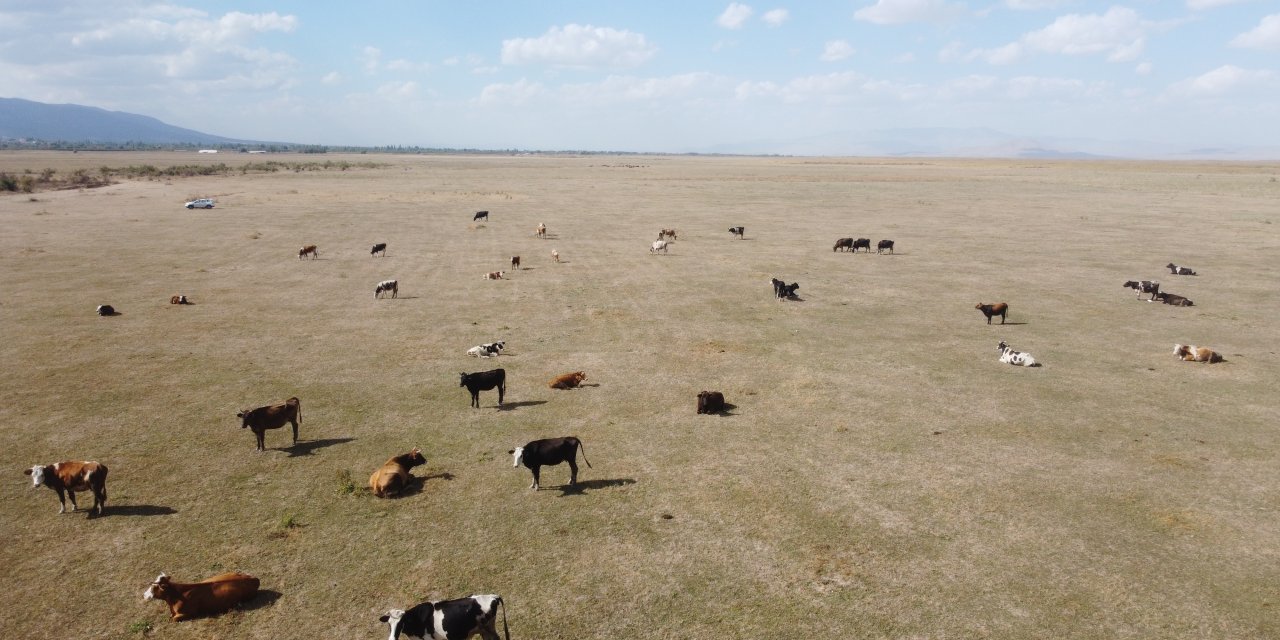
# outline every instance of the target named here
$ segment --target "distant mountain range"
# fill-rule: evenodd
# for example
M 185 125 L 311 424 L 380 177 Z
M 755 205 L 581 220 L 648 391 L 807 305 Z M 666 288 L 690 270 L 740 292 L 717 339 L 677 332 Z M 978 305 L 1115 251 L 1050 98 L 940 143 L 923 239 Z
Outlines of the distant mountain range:
M 49 104 L 13 98 L 0 98 L 0 139 L 32 139 L 50 142 L 127 143 L 160 144 L 240 144 L 252 142 L 213 135 L 170 125 L 148 116 L 71 104 Z

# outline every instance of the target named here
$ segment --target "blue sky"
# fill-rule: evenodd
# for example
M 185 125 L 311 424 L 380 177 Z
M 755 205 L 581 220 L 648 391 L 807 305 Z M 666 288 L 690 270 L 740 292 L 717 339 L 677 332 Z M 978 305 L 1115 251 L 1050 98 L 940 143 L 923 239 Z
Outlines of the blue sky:
M 798 2 L 602 2 L 598 1 L 414 2 L 203 1 L 199 2 L 0 0 L 0 95 L 49 102 L 70 102 L 151 115 L 173 124 L 239 138 L 333 144 L 658 151 L 708 150 L 728 145 L 803 151 L 805 141 L 863 131 L 904 128 L 993 128 L 1016 135 L 1138 140 L 1185 146 L 1280 145 L 1280 0 L 867 0 Z

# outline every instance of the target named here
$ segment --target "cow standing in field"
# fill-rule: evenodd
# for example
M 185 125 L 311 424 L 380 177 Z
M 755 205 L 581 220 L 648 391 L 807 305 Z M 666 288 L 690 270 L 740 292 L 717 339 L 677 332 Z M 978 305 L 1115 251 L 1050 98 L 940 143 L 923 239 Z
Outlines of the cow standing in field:
M 483 640 L 502 640 L 496 631 L 497 608 L 502 608 L 505 639 L 510 640 L 506 617 L 506 609 L 500 596 L 489 594 L 444 601 L 431 601 L 419 604 L 406 611 L 393 609 L 378 618 L 380 622 L 387 623 L 391 629 L 387 640 L 398 640 L 402 635 L 407 638 L 421 640 L 466 640 L 478 634 Z
M 894 241 L 885 239 L 886 240 L 880 240 L 877 245 L 877 253 L 880 254 L 886 250 L 893 255 Z
M 582 449 L 582 457 L 590 469 L 591 466 L 585 455 L 585 451 L 579 439 L 572 436 L 557 438 L 536 440 L 509 451 L 513 458 L 513 468 L 522 464 L 531 470 L 534 483 L 529 487 L 535 491 L 540 488 L 540 467 L 545 466 L 554 466 L 566 462 L 570 465 L 571 472 L 570 485 L 575 485 L 578 471 L 576 460 L 578 450 Z
M 775 278 L 771 278 L 771 282 L 777 300 L 783 300 L 794 297 L 796 291 L 799 287 L 798 283 L 787 284 L 783 281 Z
M 558 376 L 549 382 L 549 387 L 553 389 L 558 389 L 565 390 L 579 387 L 581 383 L 587 379 L 585 372 L 579 371 L 563 374 Z
M 393 279 L 394 280 L 386 280 L 377 284 L 375 288 L 375 300 L 380 296 L 378 295 L 389 293 L 392 298 L 398 298 L 398 281 Z
M 851 238 L 839 238 L 833 247 L 833 252 L 841 250 L 849 251 L 853 249 L 853 245 L 854 239 L 850 237 Z
M 1134 289 L 1137 293 L 1136 297 L 1139 298 L 1144 293 L 1150 293 L 1151 297 L 1148 301 L 1155 301 L 1156 295 L 1159 291 L 1160 283 L 1156 281 L 1144 280 L 1135 281 L 1131 280 L 1125 282 L 1122 287 Z
M 856 253 L 858 248 L 864 248 L 869 254 L 870 248 L 870 238 L 860 238 L 855 240 L 853 244 L 852 250 Z
M 658 235 L 658 239 L 661 240 L 665 238 L 668 238 L 673 241 L 677 239 L 677 234 L 675 229 L 667 229 L 663 228 L 665 229 L 661 229 Z
M 554 263 L 560 263 L 560 254 L 556 248 L 551 251 L 551 256 Z
M 649 250 L 652 254 L 660 251 L 664 254 L 668 252 L 668 241 L 662 240 L 653 241 Z
M 236 416 L 242 419 L 242 428 L 251 428 L 256 438 L 256 445 L 257 451 L 265 451 L 265 430 L 281 428 L 287 423 L 292 425 L 293 444 L 297 445 L 299 424 L 301 420 L 300 401 L 297 397 L 292 397 L 282 403 L 265 406 L 239 412 Z
M 370 489 L 375 496 L 380 498 L 398 494 L 411 484 L 412 479 L 411 468 L 427 463 L 421 452 L 416 446 L 412 451 L 391 458 L 372 474 L 369 481 Z
M 1008 309 L 1007 303 L 996 303 L 990 304 L 978 303 L 974 306 L 986 316 L 987 324 L 990 324 L 992 317 L 997 315 L 1001 317 L 1001 325 L 1005 324 L 1006 316 Z
M 386 247 L 387 249 L 387 243 L 377 243 L 372 246 L 371 253 L 371 257 L 380 254 L 385 258 Z
M 318 258 L 318 249 L 316 245 L 305 245 L 299 250 L 298 254 L 299 260 L 309 255 L 314 259 Z
M 488 220 L 489 211 L 485 210 L 483 211 L 476 211 L 473 217 L 473 222 L 480 220 Z
M 520 268 L 520 262 L 521 264 L 520 256 L 511 256 L 510 266 L 512 270 L 518 271 Z
M 745 232 L 745 227 L 741 226 L 735 227 L 729 227 L 729 232 L 740 239 L 745 239 L 744 230 Z
M 241 603 L 252 599 L 257 595 L 260 584 L 259 578 L 240 572 L 231 572 L 215 576 L 197 583 L 188 584 L 172 582 L 166 574 L 161 573 L 144 593 L 144 600 L 161 600 L 167 603 L 172 621 L 178 622 L 196 617 L 218 614 L 226 611 Z
M 501 407 L 505 391 L 505 370 L 500 368 L 483 372 L 469 373 L 461 373 L 460 387 L 466 387 L 471 395 L 471 406 L 479 409 L 479 391 L 497 388 L 499 396 L 497 405 Z
M 60 503 L 59 515 L 65 513 L 66 497 L 70 497 L 73 512 L 78 510 L 75 491 L 91 491 L 94 502 L 89 511 L 90 517 L 103 515 L 107 498 L 105 486 L 108 472 L 106 465 L 93 461 L 64 461 L 48 465 L 37 465 L 24 470 L 24 474 L 32 477 L 32 488 L 47 486 L 57 492 Z
M 546 239 L 546 227 L 543 223 L 539 223 L 535 230 L 535 237 Z

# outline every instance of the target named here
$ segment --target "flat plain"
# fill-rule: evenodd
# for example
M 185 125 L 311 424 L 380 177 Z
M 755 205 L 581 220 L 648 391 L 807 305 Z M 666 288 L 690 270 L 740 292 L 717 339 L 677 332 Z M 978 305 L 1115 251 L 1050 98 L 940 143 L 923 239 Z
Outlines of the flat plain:
M 127 181 L 96 189 L 0 195 L 0 363 L 1 540 L 0 635 L 6 638 L 385 638 L 379 614 L 425 600 L 486 593 L 503 595 L 513 638 L 1280 638 L 1280 355 L 1280 164 L 1240 163 L 601 156 L 331 156 L 381 167 Z M 265 592 L 248 606 L 221 616 L 176 624 L 141 594 L 158 572 L 191 582 L 228 569 L 259 575 Z M 110 467 L 107 516 L 58 515 L 55 493 L 32 488 L 22 469 L 66 459 L 99 460 Z M 221 153 L 0 153 L 0 171 L 248 161 Z M 571 490 L 566 466 L 545 468 L 539 493 L 506 451 L 535 438 L 578 435 L 591 463 Z M 365 480 L 385 459 L 420 446 L 426 455 L 422 487 L 396 500 L 371 497 Z M 302 403 L 301 442 L 270 430 L 261 454 L 235 413 L 297 395 Z M 488 391 L 473 410 L 458 373 L 497 367 L 509 375 L 505 407 Z M 1148 278 L 1196 302 L 1190 309 L 1140 302 L 1121 282 Z M 843 236 L 896 240 L 894 255 L 832 253 Z M 1210 346 L 1226 356 L 1223 364 L 1183 363 L 1171 355 L 1174 342 Z M 723 416 L 694 415 L 696 393 L 719 389 L 734 406 Z M 998 363 L 1000 339 L 1044 364 L 1031 370 Z M 976 302 L 1009 302 L 1008 324 L 985 324 Z M 509 350 L 494 360 L 466 357 L 468 347 L 502 338 Z M 589 376 L 583 389 L 549 390 L 551 377 L 580 369 Z M 800 283 L 799 300 L 774 301 L 769 278 Z M 679 232 L 667 256 L 646 250 L 662 226 Z M 374 284 L 399 279 L 399 299 L 374 300 Z M 186 211 L 183 201 L 216 197 L 216 209 Z M 1170 276 L 1167 262 L 1191 266 L 1199 276 Z M 319 260 L 298 260 L 301 245 L 318 244 Z M 121 315 L 96 317 L 99 303 L 111 303 Z M 370 257 L 372 243 L 388 242 L 386 257 Z M 195 304 L 167 304 L 179 292 Z

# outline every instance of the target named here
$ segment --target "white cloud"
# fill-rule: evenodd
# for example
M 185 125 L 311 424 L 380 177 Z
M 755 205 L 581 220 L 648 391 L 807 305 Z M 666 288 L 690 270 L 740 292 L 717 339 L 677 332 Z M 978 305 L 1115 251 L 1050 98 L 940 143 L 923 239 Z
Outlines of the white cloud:
M 740 83 L 735 89 L 735 95 L 739 101 L 760 97 L 779 99 L 786 103 L 798 103 L 820 98 L 840 97 L 851 93 L 861 78 L 856 72 L 842 72 L 796 78 L 784 84 L 779 84 L 769 81 Z
M 545 87 L 539 83 L 531 82 L 523 78 L 515 83 L 501 83 L 491 84 L 483 88 L 477 100 L 480 105 L 487 106 L 516 106 L 523 105 L 546 92 Z
M 716 23 L 723 28 L 732 30 L 736 30 L 742 28 L 746 21 L 750 18 L 754 11 L 750 6 L 734 2 L 730 4 L 716 19 Z
M 1224 65 L 1201 75 L 1181 81 L 1171 87 L 1171 92 L 1177 95 L 1196 97 L 1214 97 L 1261 87 L 1275 87 L 1277 78 L 1274 72 L 1267 70 L 1249 70 L 1231 65 Z
M 1147 76 L 1152 73 L 1154 68 L 1152 63 L 1148 61 L 1145 61 L 1135 66 L 1135 71 L 1138 75 Z
M 1068 0 L 1004 0 L 1004 3 L 1008 8 L 1016 10 L 1037 10 L 1053 8 L 1066 4 Z
M 892 59 L 893 62 L 898 63 L 904 64 L 908 63 L 912 63 L 916 61 L 916 57 L 914 53 L 910 52 L 905 53 L 901 54 Z
M 650 59 L 656 52 L 656 47 L 647 42 L 644 35 L 625 30 L 587 25 L 569 24 L 562 27 L 552 27 L 543 35 L 537 38 L 521 38 L 502 41 L 502 63 L 507 64 L 548 64 L 556 66 L 578 68 L 615 67 L 636 67 Z
M 821 61 L 832 62 L 843 60 L 852 56 L 855 52 L 854 48 L 845 40 L 835 40 L 826 42 L 823 53 L 819 56 Z
M 857 10 L 853 16 L 857 19 L 881 25 L 895 25 L 919 22 L 942 22 L 959 16 L 967 10 L 964 4 L 947 2 L 946 0 L 877 0 L 876 4 Z
M 339 84 L 344 80 L 343 75 L 336 71 L 332 71 L 321 78 L 321 83 L 328 85 L 334 85 Z
M 429 71 L 431 67 L 430 63 L 425 62 L 419 63 L 404 59 L 395 59 L 386 63 L 386 69 L 393 71 L 404 71 L 413 72 L 418 71 L 422 72 Z
M 779 27 L 790 19 L 789 10 L 780 8 L 771 10 L 763 14 L 761 18 L 769 27 Z
M 377 70 L 380 64 L 381 54 L 381 50 L 376 47 L 370 46 L 365 46 L 358 55 L 358 60 L 367 72 L 371 73 Z
M 1073 14 L 1062 16 L 1045 28 L 1025 34 L 1020 41 L 1027 49 L 1040 52 L 1073 55 L 1106 54 L 1109 61 L 1122 62 L 1135 60 L 1144 49 L 1148 25 L 1131 9 L 1116 6 L 1111 8 L 1104 14 Z
M 1186 4 L 1189 9 L 1196 10 L 1202 10 L 1211 9 L 1223 6 L 1249 1 L 1250 0 L 1187 0 Z
M 1015 42 L 993 49 L 982 51 L 981 56 L 989 63 L 995 65 L 1005 65 L 1014 63 L 1021 59 L 1023 52 L 1023 46 L 1019 43 Z
M 1237 36 L 1230 41 L 1231 46 L 1235 47 L 1275 51 L 1280 51 L 1280 14 L 1272 14 L 1262 18 L 1258 26 L 1251 30 Z
M 694 72 L 663 77 L 610 76 L 599 82 L 566 85 L 560 88 L 559 97 L 567 103 L 577 106 L 592 104 L 596 105 L 626 102 L 658 102 L 662 103 L 685 100 L 713 89 L 721 83 L 719 78 L 707 72 Z
M 377 95 L 383 98 L 388 99 L 398 100 L 415 97 L 418 90 L 418 83 L 411 81 L 405 81 L 403 82 L 396 82 L 386 83 L 378 87 L 376 91 Z

